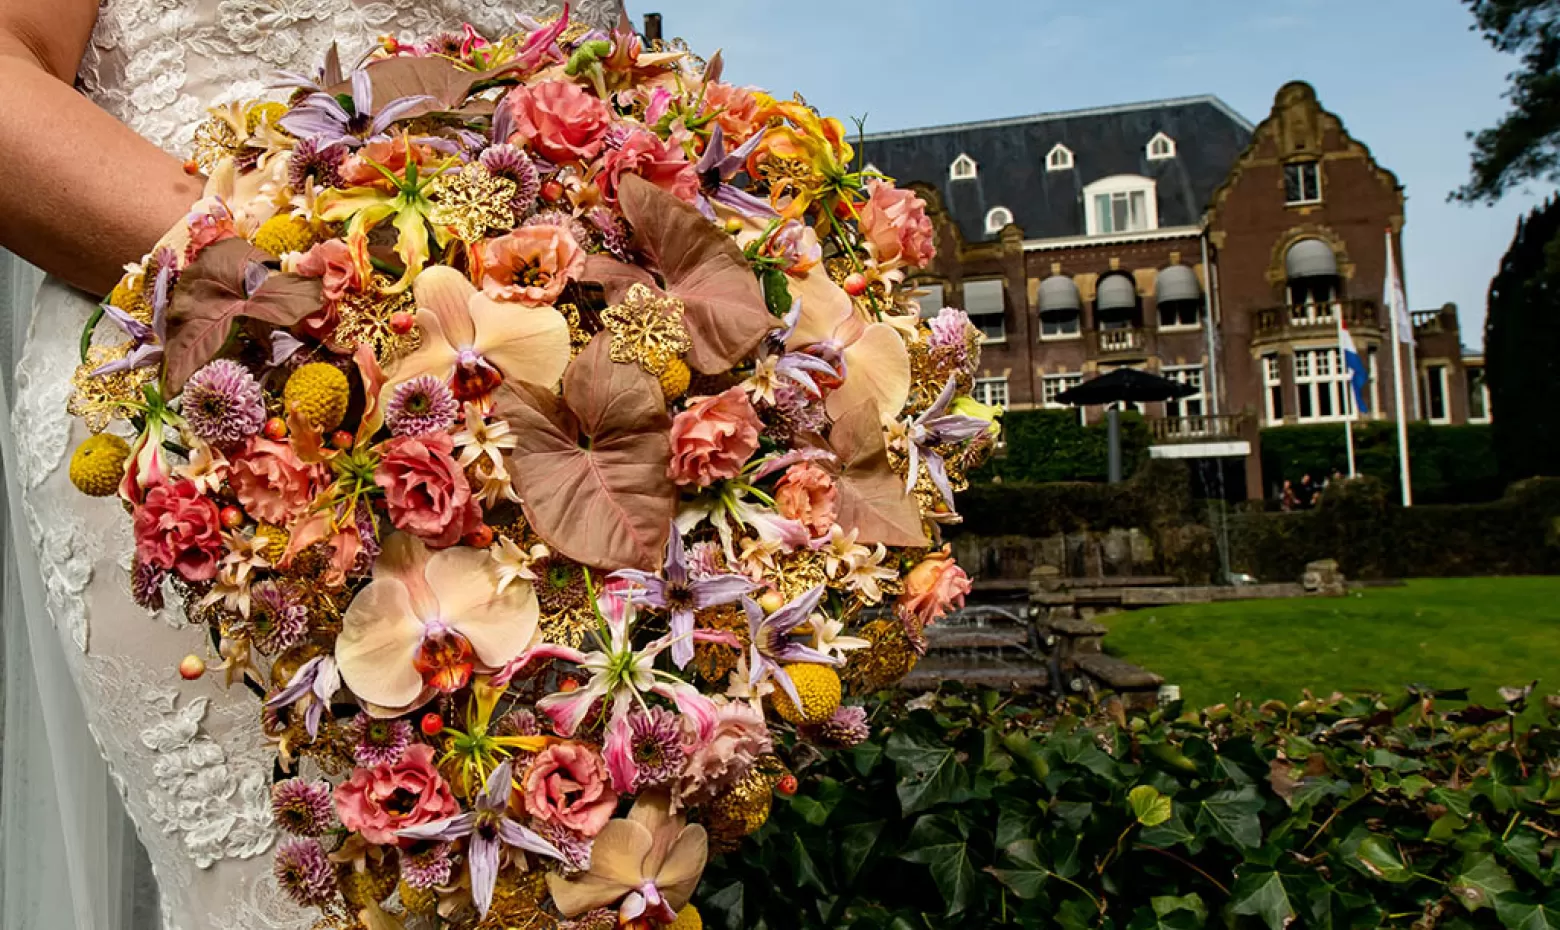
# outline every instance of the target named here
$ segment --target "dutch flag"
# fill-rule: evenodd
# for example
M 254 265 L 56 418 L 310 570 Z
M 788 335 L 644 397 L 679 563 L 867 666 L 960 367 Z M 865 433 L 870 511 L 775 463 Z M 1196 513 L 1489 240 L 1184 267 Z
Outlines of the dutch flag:
M 1369 412 L 1364 395 L 1364 390 L 1368 382 L 1368 372 L 1364 361 L 1356 348 L 1345 322 L 1340 308 L 1338 315 L 1340 356 L 1350 384 L 1352 388 L 1356 412 Z

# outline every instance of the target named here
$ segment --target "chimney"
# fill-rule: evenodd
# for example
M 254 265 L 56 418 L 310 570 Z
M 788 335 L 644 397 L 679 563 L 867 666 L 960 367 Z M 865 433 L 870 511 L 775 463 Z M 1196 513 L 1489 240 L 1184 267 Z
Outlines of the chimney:
M 647 44 L 659 41 L 663 39 L 662 26 L 662 16 L 658 13 L 648 13 L 644 15 L 643 37 Z

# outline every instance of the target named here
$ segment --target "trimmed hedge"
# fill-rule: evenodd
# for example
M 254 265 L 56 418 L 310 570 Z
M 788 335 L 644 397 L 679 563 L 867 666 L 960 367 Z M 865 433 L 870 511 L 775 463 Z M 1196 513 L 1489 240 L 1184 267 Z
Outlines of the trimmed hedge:
M 1425 423 L 1409 424 L 1409 445 L 1415 503 L 1466 503 L 1498 500 L 1503 489 L 1494 450 L 1493 433 L 1490 425 L 1435 426 Z M 1306 473 L 1319 480 L 1336 471 L 1347 472 L 1346 437 L 1343 423 L 1272 427 L 1261 431 L 1262 465 L 1265 495 L 1271 498 L 1284 479 L 1297 482 Z M 1400 494 L 1396 425 L 1388 422 L 1372 422 L 1355 425 L 1356 462 L 1359 473 L 1382 481 L 1393 495 Z
M 970 475 L 972 483 L 979 484 L 992 482 L 1034 484 L 1057 482 L 1106 481 L 1108 476 L 1108 426 L 1103 422 L 1085 426 L 1079 425 L 1076 410 L 1042 410 L 1006 411 L 1002 420 L 1006 452 Z M 1139 413 L 1124 413 L 1121 419 L 1123 475 L 1132 475 L 1147 460 L 1151 437 L 1147 424 Z

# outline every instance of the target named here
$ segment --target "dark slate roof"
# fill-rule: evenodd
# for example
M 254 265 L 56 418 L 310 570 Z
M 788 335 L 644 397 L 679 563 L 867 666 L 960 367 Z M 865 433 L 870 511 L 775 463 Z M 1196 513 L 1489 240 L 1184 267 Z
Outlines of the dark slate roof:
M 1008 208 L 1027 239 L 1046 239 L 1085 235 L 1082 190 L 1096 180 L 1119 174 L 1141 175 L 1157 180 L 1159 227 L 1197 225 L 1212 194 L 1251 139 L 1253 126 L 1215 96 L 1201 96 L 867 135 L 863 143 L 864 160 L 905 186 L 917 181 L 935 186 L 968 242 L 996 238 L 985 232 L 985 214 L 997 205 Z M 1150 162 L 1146 145 L 1160 131 L 1176 142 L 1176 157 Z M 1074 154 L 1073 169 L 1048 172 L 1044 160 L 1057 142 L 1066 145 Z M 976 179 L 950 181 L 949 167 L 960 154 L 968 154 L 979 165 Z

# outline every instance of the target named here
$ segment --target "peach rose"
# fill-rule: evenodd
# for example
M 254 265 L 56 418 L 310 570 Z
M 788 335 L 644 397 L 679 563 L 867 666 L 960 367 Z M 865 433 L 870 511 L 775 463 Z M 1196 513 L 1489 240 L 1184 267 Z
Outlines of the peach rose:
M 257 436 L 250 439 L 239 456 L 229 464 L 229 484 L 246 511 L 255 519 L 283 527 L 303 513 L 313 500 L 326 476 L 323 466 L 305 464 L 288 443 L 274 441 Z
M 526 304 L 552 306 L 569 281 L 578 278 L 585 268 L 585 253 L 568 230 L 560 226 L 545 224 L 519 228 L 501 237 L 487 240 L 477 247 L 482 274 L 481 287 L 487 296 L 496 300 L 518 301 Z
M 790 466 L 777 484 L 775 494 L 776 507 L 782 516 L 802 523 L 813 538 L 826 536 L 835 522 L 837 514 L 838 495 L 834 479 L 827 471 L 810 462 L 805 462 Z
M 532 149 L 554 163 L 561 164 L 592 160 L 601 151 L 606 133 L 611 126 L 612 112 L 608 105 L 576 84 L 564 81 L 545 81 L 532 85 L 518 86 L 505 97 L 501 105 L 509 109 L 515 129 L 508 142 L 518 145 L 529 144 Z
M 328 301 L 338 301 L 349 292 L 359 290 L 363 284 L 360 266 L 348 245 L 340 239 L 330 239 L 313 246 L 298 258 L 294 267 L 297 274 L 307 277 L 321 278 L 324 296 Z
M 734 147 L 739 146 L 754 134 L 763 124 L 758 118 L 759 102 L 752 88 L 740 87 L 720 82 L 706 84 L 704 91 L 704 114 L 716 113 L 715 120 L 723 129 L 728 145 Z
M 962 606 L 972 586 L 966 573 L 951 557 L 950 548 L 946 546 L 940 551 L 930 553 L 906 575 L 904 592 L 898 599 L 896 609 L 902 616 L 916 620 L 923 626 L 941 619 L 950 609 Z
M 168 484 L 159 484 L 148 491 L 142 504 L 135 509 L 134 526 L 137 559 L 140 564 L 151 564 L 165 570 L 174 570 L 188 581 L 208 580 L 217 574 L 219 560 L 226 548 L 221 533 L 219 511 L 215 503 L 203 495 L 192 481 L 183 480 Z
M 672 458 L 667 475 L 677 484 L 707 487 L 717 480 L 734 477 L 757 449 L 762 425 L 745 391 L 738 385 L 718 395 L 691 398 L 687 409 L 675 417 L 670 432 Z
M 869 199 L 860 209 L 861 227 L 876 260 L 884 264 L 897 261 L 909 267 L 923 267 L 935 257 L 935 235 L 923 201 L 914 192 L 900 189 L 889 183 L 874 179 L 868 183 Z
M 526 772 L 523 783 L 524 806 L 528 813 L 539 820 L 555 823 L 589 837 L 596 836 L 611 818 L 616 808 L 618 797 L 608 783 L 608 771 L 602 758 L 590 747 L 580 743 L 565 742 L 551 745 L 535 756 Z
M 410 161 L 422 165 L 429 162 L 429 150 L 422 146 L 408 144 L 404 138 L 391 138 L 371 142 L 359 149 L 357 153 L 344 159 L 338 170 L 343 188 L 356 187 L 372 187 L 383 190 L 390 190 L 390 182 L 380 171 L 375 164 L 396 175 L 402 175 Z
M 434 764 L 434 748 L 425 744 L 413 744 L 397 763 L 355 769 L 347 781 L 336 787 L 334 797 L 337 814 L 343 826 L 362 835 L 367 842 L 378 845 L 395 845 L 400 842 L 397 831 L 451 817 L 460 813 L 460 806 Z
M 453 440 L 448 433 L 435 433 L 414 437 L 396 437 L 384 444 L 385 452 L 375 476 L 375 483 L 385 490 L 385 498 L 391 521 L 396 527 L 418 537 L 434 548 L 446 548 L 453 545 L 483 522 L 480 504 L 473 496 L 465 473 L 452 456 Z
M 638 175 L 690 204 L 698 197 L 699 179 L 681 146 L 661 139 L 651 132 L 639 130 L 630 134 L 620 147 L 608 152 L 603 159 L 603 167 L 597 181 L 603 196 L 610 203 L 616 203 L 618 189 L 624 176 Z

